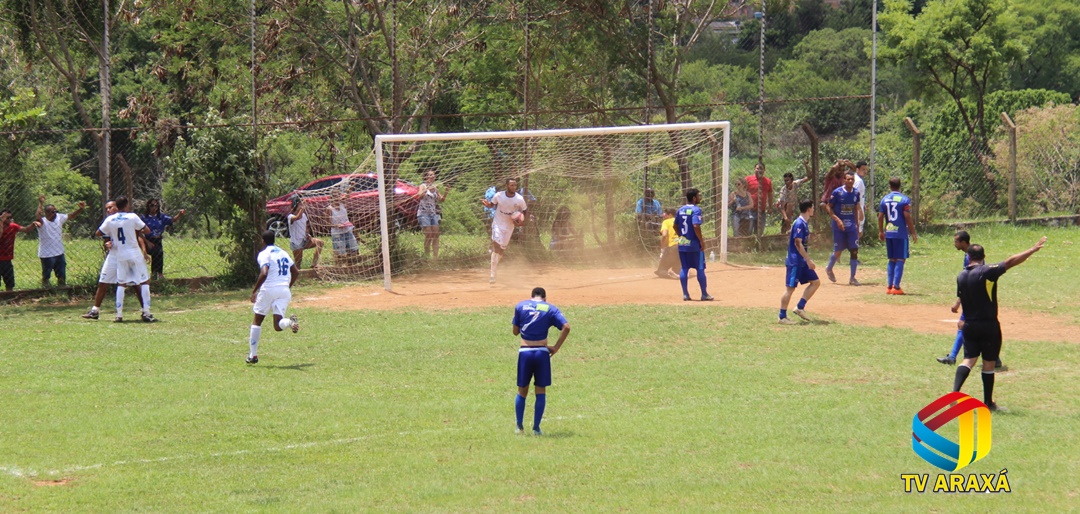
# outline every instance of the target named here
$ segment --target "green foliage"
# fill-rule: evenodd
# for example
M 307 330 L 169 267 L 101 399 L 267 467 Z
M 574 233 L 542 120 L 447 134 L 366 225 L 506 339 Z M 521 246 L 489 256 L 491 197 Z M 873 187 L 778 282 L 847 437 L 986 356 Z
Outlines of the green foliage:
M 220 248 L 221 256 L 227 260 L 229 268 L 228 276 L 240 283 L 249 283 L 254 280 L 256 267 L 251 260 L 262 246 L 261 235 L 264 226 L 266 181 L 252 146 L 252 134 L 242 120 L 227 120 L 212 112 L 205 121 L 209 127 L 191 129 L 187 136 L 179 141 L 173 154 L 167 161 L 170 172 L 170 179 L 188 190 L 188 200 L 206 212 L 215 212 L 221 215 L 220 220 L 230 243 Z
M 1030 49 L 1030 54 L 1013 69 L 1013 86 L 1017 89 L 1049 89 L 1067 93 L 1074 99 L 1080 98 L 1080 3 L 1060 0 L 1026 0 L 1013 3 L 1018 13 L 1026 47 Z
M 1034 107 L 1013 113 L 1013 119 L 1017 127 L 1018 151 L 1017 160 L 1017 209 L 1020 216 L 1041 215 L 1052 213 L 1080 213 L 1080 110 L 1073 104 L 1064 105 L 1048 105 L 1044 107 Z M 993 142 L 996 156 L 995 167 L 1004 171 L 1008 167 L 1009 143 L 1007 132 L 1001 129 Z

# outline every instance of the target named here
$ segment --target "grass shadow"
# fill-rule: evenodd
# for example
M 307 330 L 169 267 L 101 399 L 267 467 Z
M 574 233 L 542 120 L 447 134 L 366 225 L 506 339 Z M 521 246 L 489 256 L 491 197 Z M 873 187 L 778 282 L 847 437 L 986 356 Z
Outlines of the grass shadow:
M 305 367 L 306 368 L 311 367 L 315 365 L 314 363 L 302 363 L 304 364 L 282 365 L 268 365 L 260 366 L 260 368 L 268 369 L 281 370 L 306 371 Z

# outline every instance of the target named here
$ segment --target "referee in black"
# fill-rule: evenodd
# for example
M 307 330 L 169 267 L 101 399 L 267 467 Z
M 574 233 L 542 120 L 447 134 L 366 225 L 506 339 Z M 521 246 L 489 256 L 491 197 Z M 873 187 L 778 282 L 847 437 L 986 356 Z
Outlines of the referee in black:
M 971 245 L 967 251 L 971 263 L 957 276 L 957 295 L 962 305 L 966 320 L 960 322 L 964 338 L 964 359 L 957 369 L 954 382 L 954 391 L 958 393 L 981 354 L 983 360 L 982 377 L 984 388 L 984 402 L 992 413 L 998 411 L 998 406 L 993 401 L 993 394 L 995 366 L 1002 343 L 1002 336 L 998 315 L 997 279 L 1009 269 L 1022 263 L 1043 247 L 1048 238 L 1042 237 L 1034 246 L 999 263 L 990 265 L 985 264 L 985 253 L 982 245 Z

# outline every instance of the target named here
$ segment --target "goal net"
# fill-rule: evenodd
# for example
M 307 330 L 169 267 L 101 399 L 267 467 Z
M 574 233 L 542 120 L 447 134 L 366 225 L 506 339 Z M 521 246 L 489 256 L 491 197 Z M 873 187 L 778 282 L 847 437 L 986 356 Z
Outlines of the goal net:
M 383 277 L 385 287 L 390 290 L 393 276 L 428 270 L 486 270 L 490 261 L 492 211 L 482 202 L 514 180 L 527 205 L 524 225 L 515 229 L 502 262 L 575 267 L 656 266 L 660 253 L 660 229 L 664 209 L 686 205 L 685 190 L 695 188 L 701 192 L 706 252 L 722 262 L 727 258 L 727 207 L 730 122 L 715 122 L 624 127 L 444 134 L 377 135 L 373 153 L 354 173 L 327 178 L 328 184 L 315 184 L 295 195 L 304 199 L 310 236 L 325 241 L 318 275 L 331 280 Z

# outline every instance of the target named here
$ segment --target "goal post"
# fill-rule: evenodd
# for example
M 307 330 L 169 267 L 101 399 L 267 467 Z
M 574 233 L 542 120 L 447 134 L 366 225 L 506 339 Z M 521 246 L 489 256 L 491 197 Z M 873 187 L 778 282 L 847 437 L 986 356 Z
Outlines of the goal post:
M 705 236 L 713 243 L 708 251 L 717 252 L 720 262 L 727 262 L 729 226 L 727 203 L 729 192 L 731 125 L 729 121 L 696 123 L 493 132 L 403 134 L 385 134 L 374 137 L 374 171 L 378 181 L 378 207 L 383 281 L 385 290 L 392 291 L 392 276 L 395 272 L 391 243 L 413 220 L 402 224 L 396 199 L 408 200 L 397 187 L 403 175 L 419 184 L 426 170 L 438 170 L 444 181 L 438 185 L 447 198 L 459 189 L 472 193 L 509 178 L 520 178 L 519 189 L 531 204 L 527 231 L 541 247 L 546 238 L 551 252 L 597 249 L 596 253 L 608 256 L 619 255 L 625 245 L 618 244 L 623 233 L 634 233 L 639 254 L 652 251 L 659 241 L 659 218 L 649 212 L 635 213 L 643 192 L 656 187 L 669 207 L 687 203 L 682 193 L 688 187 L 697 187 L 702 193 L 706 222 L 713 230 Z M 455 237 L 454 232 L 484 233 L 484 220 L 455 220 L 455 228 L 443 231 L 442 238 Z M 453 198 L 454 213 L 479 212 L 482 195 L 467 199 Z M 589 228 L 565 229 L 568 236 L 558 240 L 560 219 L 574 217 Z M 431 237 L 424 229 L 424 255 L 428 254 Z M 604 221 L 603 234 L 596 229 L 596 219 Z M 560 248 L 568 240 L 574 240 L 572 247 Z M 433 246 L 438 257 L 438 235 Z M 635 218 L 625 211 L 634 207 Z M 596 212 L 602 203 L 604 213 Z M 469 262 L 478 263 L 475 255 Z

